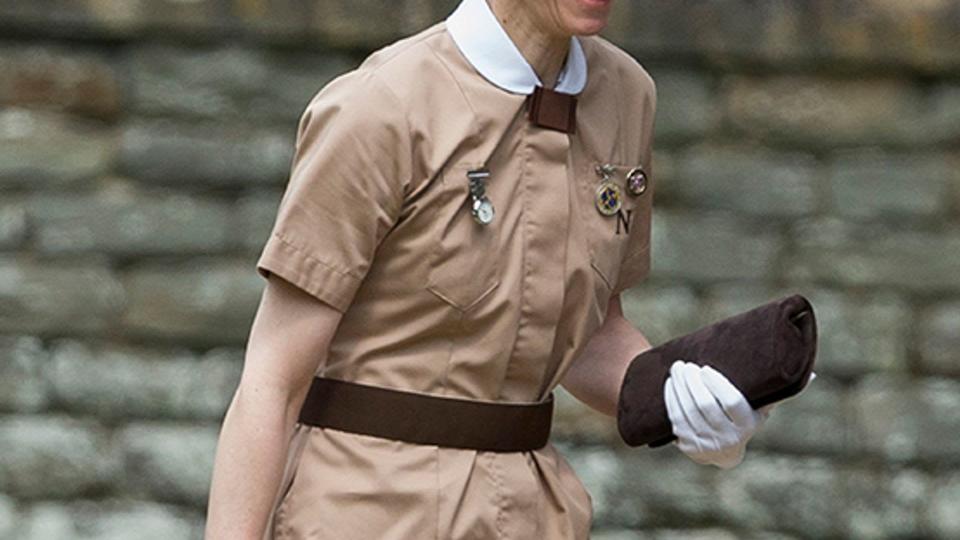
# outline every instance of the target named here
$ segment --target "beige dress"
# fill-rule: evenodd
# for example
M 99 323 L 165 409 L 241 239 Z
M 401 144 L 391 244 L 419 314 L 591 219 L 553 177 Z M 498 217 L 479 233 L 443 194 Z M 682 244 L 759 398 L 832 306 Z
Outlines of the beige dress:
M 631 57 L 600 37 L 579 37 L 589 66 L 589 79 L 579 98 L 574 135 L 536 127 L 517 113 L 525 96 L 507 92 L 481 77 L 455 45 L 443 21 L 420 32 L 375 52 L 358 68 L 330 82 L 312 99 L 300 122 L 293 168 L 273 229 L 256 266 L 263 277 L 275 273 L 344 313 L 321 374 L 329 377 L 437 395 L 496 401 L 539 401 L 548 395 L 601 322 L 610 296 L 641 281 L 648 274 L 652 181 L 644 193 L 632 197 L 624 188 L 622 216 L 603 216 L 595 206 L 598 163 L 621 166 L 613 180 L 624 186 L 623 170 L 642 164 L 649 175 L 655 94 L 652 79 Z M 591 498 L 573 470 L 551 443 L 536 451 L 499 453 L 416 444 L 297 424 L 265 539 L 384 540 L 447 539 L 588 539 L 592 516 Z M 486 191 L 497 212 L 491 225 L 477 225 L 470 212 L 466 171 L 483 164 L 500 138 L 504 137 L 488 164 L 492 174 Z

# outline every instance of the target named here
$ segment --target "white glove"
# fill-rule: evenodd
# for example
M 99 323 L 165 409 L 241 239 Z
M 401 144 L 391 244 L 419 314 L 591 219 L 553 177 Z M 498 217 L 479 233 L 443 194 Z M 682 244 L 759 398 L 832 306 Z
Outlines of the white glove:
M 724 469 L 732 468 L 742 462 L 747 442 L 767 418 L 772 404 L 755 411 L 740 391 L 724 376 L 712 368 L 678 360 L 671 367 L 669 376 L 664 384 L 664 397 L 673 432 L 677 437 L 675 444 L 693 461 L 702 464 L 712 464 Z
M 671 367 L 671 374 L 664 386 L 665 402 L 674 433 L 678 437 L 675 444 L 696 463 L 712 464 L 724 469 L 732 468 L 742 462 L 747 442 L 766 420 L 774 406 L 784 400 L 772 403 L 754 410 L 740 391 L 723 375 L 711 367 L 698 365 L 678 360 Z M 811 372 L 807 385 L 817 376 Z

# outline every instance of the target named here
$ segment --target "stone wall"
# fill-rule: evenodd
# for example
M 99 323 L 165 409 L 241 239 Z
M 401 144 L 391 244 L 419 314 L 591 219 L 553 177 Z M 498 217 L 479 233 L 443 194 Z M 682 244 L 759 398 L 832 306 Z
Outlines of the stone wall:
M 589 411 L 562 391 L 554 439 L 583 478 L 595 501 L 595 537 L 606 540 L 681 538 L 960 538 L 960 119 L 960 2 L 953 0 L 621 1 L 605 35 L 637 56 L 658 82 L 653 276 L 626 296 L 626 312 L 655 343 L 788 292 L 802 292 L 815 304 L 822 334 L 817 379 L 803 395 L 779 406 L 749 447 L 746 461 L 730 471 L 696 465 L 673 448 L 629 449 L 619 442 L 612 420 Z M 371 50 L 447 15 L 452 1 L 238 0 L 0 0 L 0 539 L 201 538 L 210 469 L 220 420 L 238 380 L 246 337 L 264 281 L 253 271 L 286 181 L 296 120 L 311 95 L 335 75 L 353 67 Z

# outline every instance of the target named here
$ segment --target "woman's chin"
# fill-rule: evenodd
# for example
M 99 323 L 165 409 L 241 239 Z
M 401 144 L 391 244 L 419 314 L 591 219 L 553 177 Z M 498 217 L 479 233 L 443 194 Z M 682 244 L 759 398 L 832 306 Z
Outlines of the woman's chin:
M 607 18 L 588 18 L 584 17 L 579 19 L 571 26 L 572 34 L 577 35 L 592 35 L 600 32 L 607 26 Z

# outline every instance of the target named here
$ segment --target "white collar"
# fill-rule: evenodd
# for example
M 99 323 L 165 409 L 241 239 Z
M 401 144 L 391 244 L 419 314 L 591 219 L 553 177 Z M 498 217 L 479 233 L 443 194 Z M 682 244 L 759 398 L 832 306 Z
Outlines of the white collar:
M 542 82 L 505 31 L 485 0 L 463 0 L 446 20 L 447 28 L 457 46 L 466 58 L 483 77 L 500 88 L 514 93 L 529 94 Z M 578 94 L 583 90 L 587 80 L 587 67 L 585 55 L 577 38 L 572 35 L 567 58 L 554 90 L 561 93 Z

